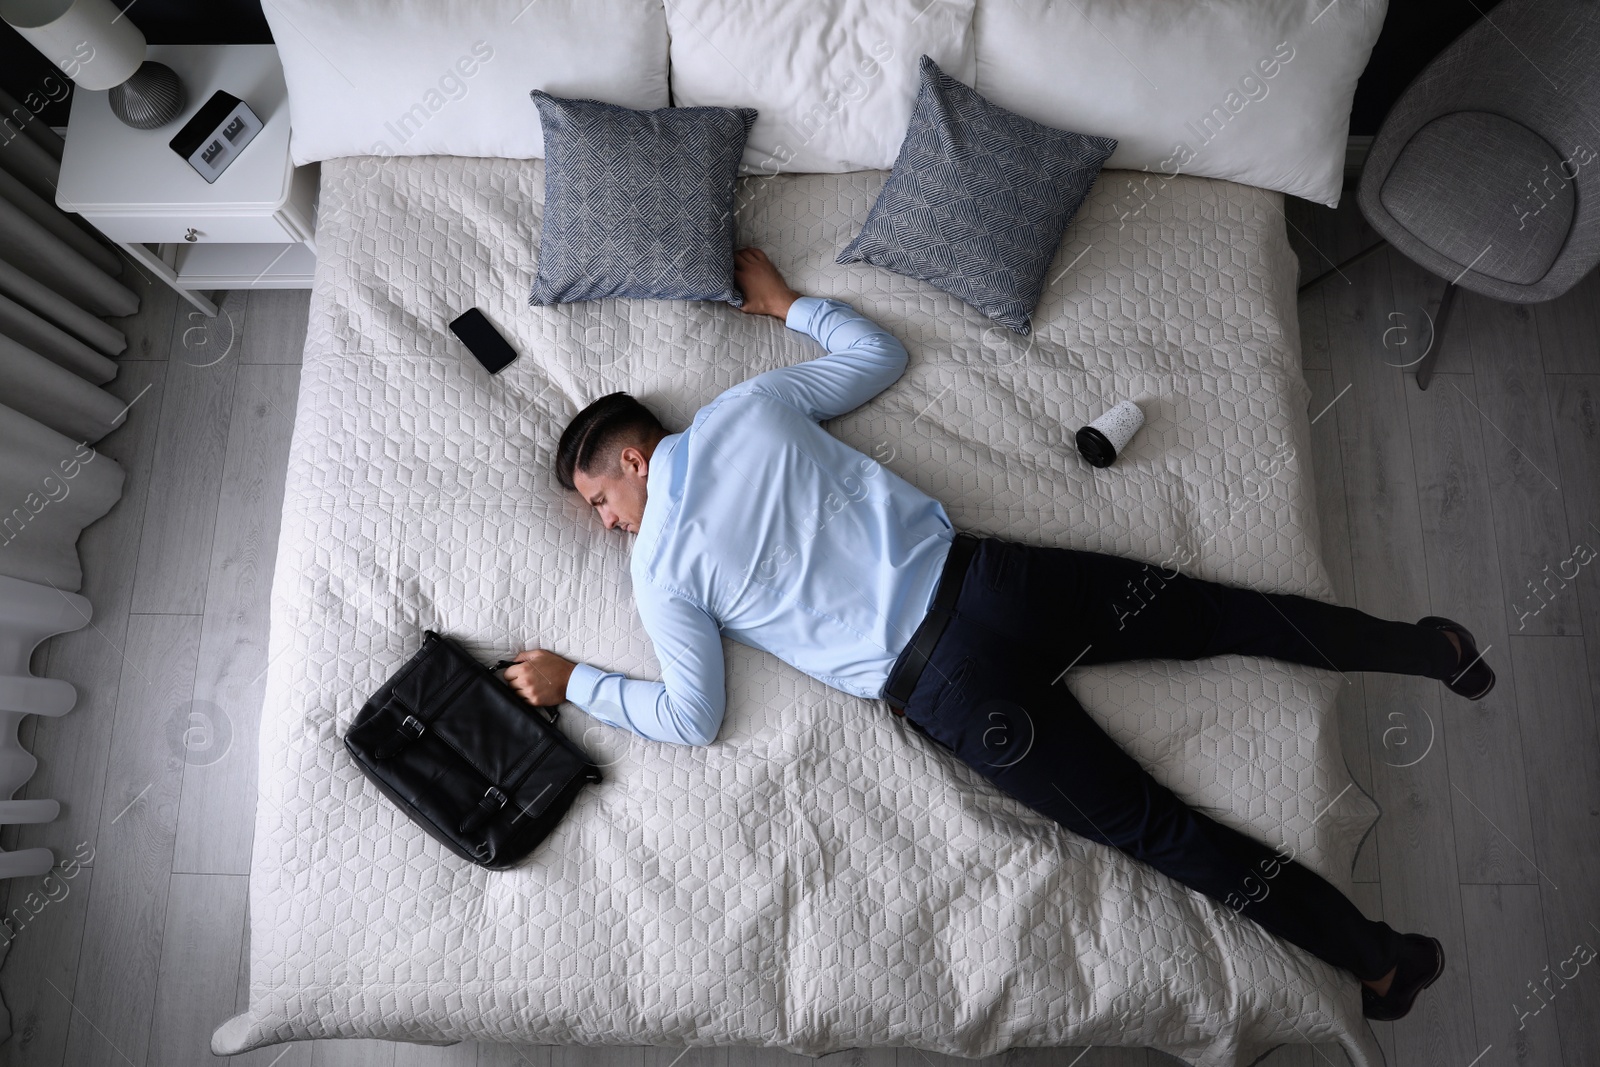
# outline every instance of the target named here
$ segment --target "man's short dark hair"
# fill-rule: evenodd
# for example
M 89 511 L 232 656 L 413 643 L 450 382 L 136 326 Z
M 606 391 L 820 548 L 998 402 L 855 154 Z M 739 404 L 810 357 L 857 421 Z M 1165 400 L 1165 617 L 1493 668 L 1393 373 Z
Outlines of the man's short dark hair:
M 555 466 L 558 482 L 567 490 L 575 490 L 574 476 L 576 472 L 593 473 L 600 465 L 629 444 L 638 444 L 658 432 L 665 434 L 665 428 L 647 408 L 626 392 L 614 392 L 598 399 L 577 413 L 562 433 L 557 449 Z

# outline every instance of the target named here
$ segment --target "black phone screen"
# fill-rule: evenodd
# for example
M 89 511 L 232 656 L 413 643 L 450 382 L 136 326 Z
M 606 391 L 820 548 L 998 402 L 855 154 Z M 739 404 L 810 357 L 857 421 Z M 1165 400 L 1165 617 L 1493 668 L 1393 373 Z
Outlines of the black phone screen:
M 516 358 L 516 353 L 478 308 L 472 308 L 458 317 L 449 324 L 451 330 L 466 346 L 475 358 L 492 374 L 502 369 Z

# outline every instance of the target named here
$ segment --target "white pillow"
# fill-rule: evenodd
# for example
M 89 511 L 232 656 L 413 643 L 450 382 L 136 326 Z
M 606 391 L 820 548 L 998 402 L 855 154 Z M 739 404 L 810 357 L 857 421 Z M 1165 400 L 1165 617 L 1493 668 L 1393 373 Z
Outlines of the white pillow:
M 659 0 L 285 0 L 266 0 L 263 6 L 283 63 L 291 110 L 291 154 L 295 164 L 350 155 L 444 155 L 531 158 L 544 156 L 538 113 L 528 93 L 535 88 L 565 97 L 588 97 L 643 110 L 668 106 L 666 23 Z
M 1048 125 L 1120 140 L 1106 166 L 1215 177 L 1285 192 L 1332 206 L 1339 200 L 1352 96 L 1384 18 L 1387 0 L 985 0 L 977 14 L 977 90 L 996 103 Z
M 759 115 L 746 144 L 743 173 L 833 172 L 892 168 L 909 122 L 918 85 L 918 58 L 926 52 L 950 75 L 970 84 L 976 71 L 971 34 L 974 0 L 672 0 L 667 5 L 674 105 L 757 107 Z

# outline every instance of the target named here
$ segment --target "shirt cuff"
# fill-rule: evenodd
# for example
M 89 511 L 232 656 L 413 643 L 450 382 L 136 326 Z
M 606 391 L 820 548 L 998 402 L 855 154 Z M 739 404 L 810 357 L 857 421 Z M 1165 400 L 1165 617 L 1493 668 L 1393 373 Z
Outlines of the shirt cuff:
M 793 302 L 785 318 L 785 324 L 787 328 L 809 334 L 809 325 L 814 316 L 817 307 L 825 302 L 823 298 L 811 297 L 800 297 Z
M 597 685 L 605 676 L 603 672 L 585 663 L 579 663 L 574 668 L 569 677 L 565 693 L 566 700 L 586 711 L 593 702 Z

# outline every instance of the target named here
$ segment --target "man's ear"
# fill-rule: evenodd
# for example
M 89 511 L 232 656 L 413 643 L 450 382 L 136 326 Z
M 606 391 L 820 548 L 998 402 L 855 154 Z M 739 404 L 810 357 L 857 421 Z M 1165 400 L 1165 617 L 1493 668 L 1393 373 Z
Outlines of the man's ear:
M 633 446 L 625 446 L 619 456 L 619 464 L 624 472 L 645 476 L 648 471 L 648 460 L 644 455 L 641 450 Z

